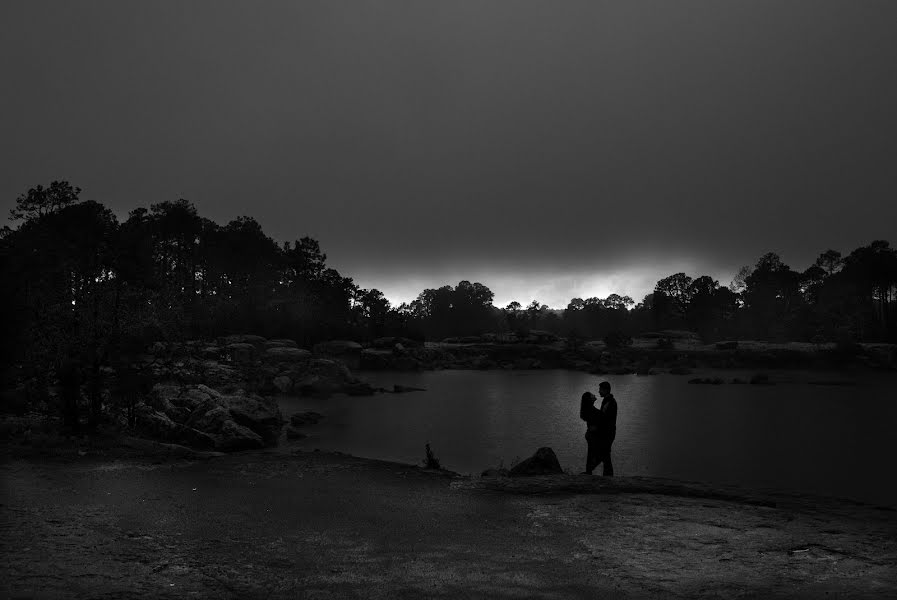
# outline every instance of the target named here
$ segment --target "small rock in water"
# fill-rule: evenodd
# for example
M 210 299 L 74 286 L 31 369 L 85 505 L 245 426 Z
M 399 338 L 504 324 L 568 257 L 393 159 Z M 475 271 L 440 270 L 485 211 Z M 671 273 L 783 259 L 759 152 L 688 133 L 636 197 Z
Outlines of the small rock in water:
M 316 424 L 324 417 L 321 414 L 313 411 L 294 413 L 290 418 L 290 422 L 293 426 L 310 425 Z
M 286 435 L 287 439 L 295 440 L 299 439 L 303 439 L 308 436 L 292 425 L 286 426 Z
M 426 391 L 426 389 L 417 387 L 401 385 L 402 384 L 394 384 L 392 392 L 395 393 L 405 393 L 419 391 Z

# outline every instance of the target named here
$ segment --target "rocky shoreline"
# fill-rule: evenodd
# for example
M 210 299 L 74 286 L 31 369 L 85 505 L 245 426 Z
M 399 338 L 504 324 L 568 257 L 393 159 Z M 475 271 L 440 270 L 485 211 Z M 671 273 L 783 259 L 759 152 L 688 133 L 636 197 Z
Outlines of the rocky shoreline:
M 734 341 L 704 344 L 689 334 L 680 334 L 680 338 L 636 338 L 631 346 L 612 348 L 597 340 L 572 346 L 567 340 L 504 343 L 487 339 L 419 344 L 387 337 L 365 348 L 357 348 L 350 359 L 361 368 L 367 370 L 395 370 L 399 371 L 455 369 L 566 369 L 586 371 L 598 374 L 638 374 L 647 375 L 664 372 L 686 375 L 697 369 L 761 369 L 784 368 L 824 369 L 835 368 L 864 368 L 880 370 L 897 370 L 897 344 L 859 344 L 848 346 L 832 344 L 741 342 Z
M 213 341 L 155 342 L 127 366 L 131 382 L 143 381 L 142 389 L 123 390 L 124 375 L 109 368 L 104 374 L 108 385 L 104 401 L 112 416 L 112 425 L 163 442 L 181 444 L 200 450 L 227 452 L 276 446 L 285 429 L 288 439 L 302 438 L 303 416 L 282 416 L 275 397 L 279 394 L 324 397 L 339 393 L 355 396 L 418 391 L 398 384 L 389 389 L 375 387 L 354 375 L 351 369 L 405 371 L 454 369 L 573 369 L 599 374 L 641 374 L 669 373 L 686 376 L 696 369 L 825 368 L 897 369 L 897 345 L 867 344 L 847 349 L 831 345 L 730 342 L 705 345 L 686 332 L 677 337 L 637 338 L 631 346 L 611 349 L 599 341 L 572 346 L 567 341 L 546 336 L 523 342 L 505 342 L 490 336 L 426 344 L 403 338 L 381 338 L 365 345 L 350 341 L 331 341 L 315 345 L 311 350 L 299 348 L 295 341 L 250 335 L 223 336 Z M 28 384 L 7 393 L 14 399 L 5 406 L 30 406 L 31 414 L 53 415 L 49 407 L 60 403 L 56 387 L 42 404 L 27 400 Z M 688 383 L 717 385 L 725 383 L 771 384 L 761 372 L 730 379 L 694 377 Z M 32 428 L 27 419 L 11 418 L 3 423 L 7 438 Z
M 255 335 L 232 335 L 211 341 L 155 342 L 121 369 L 103 369 L 103 401 L 107 415 L 106 430 L 124 431 L 162 442 L 185 445 L 195 449 L 228 452 L 276 446 L 285 429 L 288 439 L 303 437 L 298 427 L 309 423 L 305 415 L 282 416 L 275 396 L 282 394 L 323 397 L 339 393 L 355 396 L 368 396 L 378 393 L 405 393 L 420 389 L 396 384 L 389 389 L 375 387 L 353 375 L 346 363 L 350 362 L 351 352 L 362 347 L 354 342 L 332 342 L 316 345 L 312 351 L 299 348 L 293 340 L 271 340 Z M 4 392 L 3 405 L 10 412 L 0 420 L 0 438 L 59 437 L 62 428 L 58 408 L 61 404 L 61 388 L 47 384 L 56 377 L 51 373 L 42 379 L 31 378 Z
M 313 351 L 299 349 L 293 340 L 270 340 L 254 335 L 233 335 L 219 338 L 213 342 L 195 341 L 153 345 L 134 367 L 155 385 L 128 409 L 134 432 L 156 440 L 189 446 L 196 449 L 228 452 L 276 446 L 284 429 L 288 440 L 304 437 L 299 427 L 317 422 L 321 415 L 307 413 L 283 416 L 274 395 L 282 394 L 323 397 L 338 393 L 354 396 L 368 396 L 378 393 L 406 393 L 420 389 L 396 384 L 390 389 L 376 388 L 353 375 L 346 363 L 351 351 L 361 347 L 354 342 L 338 341 L 315 345 Z

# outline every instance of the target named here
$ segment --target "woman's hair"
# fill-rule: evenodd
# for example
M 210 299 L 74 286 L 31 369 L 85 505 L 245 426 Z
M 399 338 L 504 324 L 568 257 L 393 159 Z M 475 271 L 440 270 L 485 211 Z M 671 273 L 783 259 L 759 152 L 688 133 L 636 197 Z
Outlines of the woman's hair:
M 593 396 L 591 392 L 587 391 L 585 392 L 584 392 L 581 398 L 582 403 L 583 402 L 589 401 L 591 400 Z

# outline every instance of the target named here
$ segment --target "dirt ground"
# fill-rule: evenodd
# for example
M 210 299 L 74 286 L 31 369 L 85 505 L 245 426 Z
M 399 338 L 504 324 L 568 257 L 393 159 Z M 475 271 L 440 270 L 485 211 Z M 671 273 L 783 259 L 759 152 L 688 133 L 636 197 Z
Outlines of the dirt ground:
M 794 496 L 773 496 L 662 480 L 561 475 L 521 479 L 460 477 L 409 466 L 331 454 L 258 452 L 204 457 L 191 453 L 146 456 L 146 452 L 82 454 L 38 458 L 7 452 L 0 462 L 1 597 L 15 598 L 479 598 L 824 597 L 883 598 L 897 595 L 897 513 L 894 509 Z

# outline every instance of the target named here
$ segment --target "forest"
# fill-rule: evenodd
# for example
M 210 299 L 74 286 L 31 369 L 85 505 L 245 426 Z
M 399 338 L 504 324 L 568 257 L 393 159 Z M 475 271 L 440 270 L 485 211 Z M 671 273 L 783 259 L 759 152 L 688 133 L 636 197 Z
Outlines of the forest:
M 795 271 L 772 251 L 738 272 L 727 286 L 709 276 L 675 273 L 658 281 L 653 292 L 637 303 L 626 295 L 571 299 L 564 309 L 552 309 L 535 299 L 525 305 L 515 301 L 502 308 L 493 306 L 493 293 L 485 284 L 466 282 L 421 291 L 416 300 L 393 307 L 378 289 L 364 289 L 330 266 L 319 242 L 308 237 L 280 243 L 267 236 L 255 219 L 245 215 L 222 226 L 200 215 L 191 203 L 182 199 L 134 209 L 122 223 L 100 202 L 80 199 L 80 189 L 63 180 L 38 186 L 19 196 L 7 226 L 0 230 L 0 270 L 7 292 L 0 297 L 4 343 L 0 351 L 4 375 L 57 368 L 68 359 L 94 372 L 126 362 L 152 342 L 204 338 L 244 332 L 294 340 L 304 348 L 322 340 L 349 339 L 363 342 L 390 335 L 421 341 L 495 333 L 521 338 L 535 329 L 578 340 L 601 339 L 624 340 L 636 334 L 668 330 L 693 330 L 706 342 L 741 339 L 848 343 L 897 341 L 897 251 L 882 239 L 843 254 L 831 248 L 820 253 L 814 264 Z

